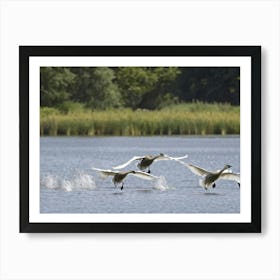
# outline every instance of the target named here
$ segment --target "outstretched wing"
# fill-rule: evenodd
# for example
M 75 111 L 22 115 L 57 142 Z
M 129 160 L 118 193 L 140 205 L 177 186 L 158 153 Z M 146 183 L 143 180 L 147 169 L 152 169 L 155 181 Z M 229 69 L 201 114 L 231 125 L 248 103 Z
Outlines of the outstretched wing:
M 155 161 L 164 160 L 168 160 L 181 161 L 179 160 L 184 159 L 188 157 L 188 155 L 187 155 L 180 157 L 171 157 L 167 155 L 163 154 L 165 155 L 159 156 L 159 157 L 155 159 Z
M 188 169 L 189 168 L 190 171 L 199 176 L 204 176 L 210 174 L 208 173 L 212 173 L 208 171 L 195 165 L 187 163 L 185 163 L 181 161 L 181 163 L 185 165 Z
M 130 159 L 130 160 L 125 163 L 124 164 L 113 167 L 113 169 L 121 169 L 127 166 L 132 162 L 136 160 L 141 160 L 145 157 L 141 156 L 134 156 L 134 157 Z
M 91 169 L 97 171 L 102 175 L 107 177 L 108 176 L 113 176 L 117 174 L 118 173 L 117 171 L 107 170 L 96 168 L 92 167 Z
M 140 171 L 135 171 L 135 173 L 129 173 L 129 175 L 132 175 L 138 177 L 142 179 L 149 180 L 154 180 L 159 179 L 159 177 L 152 175 L 151 174 Z
M 222 179 L 236 181 L 238 183 L 240 183 L 240 174 L 235 173 L 231 172 L 224 172 L 220 175 L 219 179 Z

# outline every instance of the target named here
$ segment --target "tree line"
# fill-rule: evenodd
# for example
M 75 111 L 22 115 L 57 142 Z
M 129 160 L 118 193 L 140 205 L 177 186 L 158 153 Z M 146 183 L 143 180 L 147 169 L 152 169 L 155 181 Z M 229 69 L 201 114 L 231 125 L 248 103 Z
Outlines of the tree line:
M 81 103 L 86 107 L 93 110 L 103 110 L 122 107 L 136 109 L 159 109 L 174 104 L 196 101 L 209 102 L 228 103 L 234 105 L 239 105 L 240 97 L 240 69 L 237 67 L 41 67 L 40 72 L 40 103 L 41 107 L 46 107 L 67 108 L 67 104 Z

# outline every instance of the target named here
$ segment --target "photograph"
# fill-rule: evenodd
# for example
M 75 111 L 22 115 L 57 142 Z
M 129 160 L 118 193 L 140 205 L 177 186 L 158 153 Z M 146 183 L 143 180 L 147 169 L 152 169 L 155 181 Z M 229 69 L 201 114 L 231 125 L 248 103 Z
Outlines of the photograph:
M 238 231 L 260 231 L 260 182 L 256 182 L 260 156 L 260 122 L 256 122 L 259 114 L 260 88 L 257 78 L 260 74 L 260 47 L 186 47 L 138 47 L 122 46 L 116 47 L 20 46 L 21 149 L 22 160 L 21 195 L 21 221 L 22 231 L 28 225 L 40 231 L 68 231 L 68 227 L 75 231 L 136 232 L 154 231 L 158 232 L 219 231 L 231 232 Z M 25 177 L 24 168 L 28 169 L 29 178 Z
M 40 67 L 40 213 L 240 213 L 240 69 L 236 67 L 55 67 Z

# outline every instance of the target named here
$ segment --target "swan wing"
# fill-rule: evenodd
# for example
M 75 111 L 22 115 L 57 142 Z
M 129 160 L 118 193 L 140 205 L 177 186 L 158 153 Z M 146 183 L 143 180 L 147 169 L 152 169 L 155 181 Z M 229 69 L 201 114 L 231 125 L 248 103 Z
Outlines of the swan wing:
M 199 176 L 204 176 L 210 174 L 208 173 L 212 173 L 208 171 L 195 165 L 187 163 L 185 163 L 181 161 L 181 163 L 182 163 L 187 167 L 188 167 L 190 171 Z
M 135 173 L 129 173 L 129 175 L 132 175 L 142 179 L 149 180 L 154 180 L 159 179 L 159 177 L 152 175 L 151 174 L 140 171 L 135 171 Z
M 101 169 L 93 167 L 90 169 L 97 171 L 104 176 L 113 176 L 117 174 L 118 172 L 116 171 Z
M 235 173 L 231 172 L 224 172 L 220 175 L 219 179 L 222 179 L 236 181 L 238 183 L 240 183 L 240 174 Z
M 124 164 L 113 167 L 113 169 L 121 169 L 127 166 L 131 163 L 136 160 L 140 160 L 144 158 L 143 156 L 135 156 L 133 157 L 125 163 Z
M 188 155 L 187 155 L 180 157 L 171 157 L 167 155 L 162 155 L 155 159 L 155 161 L 164 160 L 169 160 L 180 161 L 180 160 L 188 157 Z

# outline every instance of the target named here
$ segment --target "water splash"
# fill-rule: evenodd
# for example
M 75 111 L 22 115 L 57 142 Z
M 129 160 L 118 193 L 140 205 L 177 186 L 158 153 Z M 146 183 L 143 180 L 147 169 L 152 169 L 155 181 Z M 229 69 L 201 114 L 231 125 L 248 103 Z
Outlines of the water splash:
M 81 171 L 79 171 L 74 174 L 72 178 L 68 179 L 57 177 L 59 176 L 49 174 L 42 177 L 40 181 L 41 186 L 50 189 L 60 189 L 65 191 L 84 190 L 91 190 L 96 188 L 95 180 L 94 177 Z
M 165 191 L 169 189 L 170 187 L 168 185 L 166 180 L 164 176 L 161 176 L 157 179 L 156 179 L 153 187 L 156 189 L 160 190 L 161 191 Z

